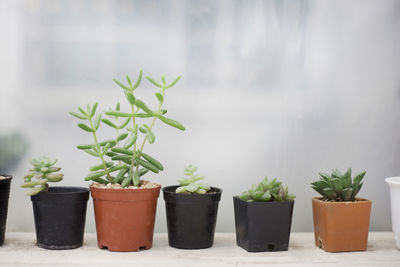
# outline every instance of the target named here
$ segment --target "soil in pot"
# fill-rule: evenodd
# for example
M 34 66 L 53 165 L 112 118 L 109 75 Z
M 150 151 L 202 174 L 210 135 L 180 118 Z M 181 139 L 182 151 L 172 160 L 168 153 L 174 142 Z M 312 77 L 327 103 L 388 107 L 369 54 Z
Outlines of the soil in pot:
M 369 225 L 370 219 L 371 201 L 366 199 L 358 198 L 353 202 L 335 202 L 325 201 L 318 197 L 314 197 L 312 200 L 314 226 L 315 240 L 315 244 L 326 251 L 331 252 L 360 251 L 366 250 L 367 246 Z
M 1 175 L 0 173 L 0 246 L 2 246 L 4 242 L 6 225 L 8 206 L 10 187 L 12 176 L 10 175 Z
M 294 201 L 280 202 L 249 202 L 241 200 L 238 196 L 233 197 L 235 217 L 236 237 L 237 245 L 249 252 L 285 251 L 288 250 Z
M 211 186 L 211 191 L 206 194 L 178 194 L 174 192 L 178 186 L 168 186 L 163 188 L 163 194 L 165 202 L 166 210 L 168 234 L 169 246 L 182 249 L 201 249 L 211 247 L 213 244 L 216 221 L 217 218 L 218 206 L 221 196 L 222 190 Z
M 55 250 L 70 249 L 81 247 L 83 243 L 87 205 L 87 201 L 89 197 L 89 189 L 81 187 L 50 187 L 47 192 L 42 192 L 31 197 L 33 207 L 37 241 L 37 245 L 42 248 Z
M 112 251 L 126 252 L 135 251 L 142 249 L 150 249 L 152 245 L 157 202 L 161 186 L 157 185 L 156 187 L 148 188 L 113 189 L 91 186 L 91 194 L 93 199 L 97 233 L 97 239 L 99 248 L 103 248 Z
M 391 178 L 386 178 L 385 180 L 388 184 L 390 188 L 391 210 L 392 225 L 392 229 L 394 233 L 395 241 L 397 248 L 400 249 L 400 177 L 389 177 Z

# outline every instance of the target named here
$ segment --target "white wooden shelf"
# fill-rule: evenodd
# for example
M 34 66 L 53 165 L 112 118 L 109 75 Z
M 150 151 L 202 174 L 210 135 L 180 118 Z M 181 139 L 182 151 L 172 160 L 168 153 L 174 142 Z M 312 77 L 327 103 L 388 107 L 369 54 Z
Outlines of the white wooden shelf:
M 364 252 L 334 253 L 326 252 L 314 246 L 313 233 L 292 233 L 290 243 L 289 251 L 281 252 L 249 253 L 236 245 L 234 233 L 217 233 L 215 237 L 214 246 L 208 249 L 196 250 L 181 250 L 168 247 L 167 234 L 155 234 L 152 249 L 138 252 L 112 252 L 98 249 L 95 234 L 90 233 L 85 235 L 85 242 L 83 247 L 77 249 L 53 251 L 39 248 L 35 245 L 35 233 L 6 233 L 6 239 L 4 245 L 0 249 L 0 266 L 114 266 L 210 266 L 266 266 L 282 265 L 289 266 L 380 266 L 384 267 L 393 266 L 400 267 L 400 251 L 396 249 L 393 238 L 393 232 L 371 232 L 369 236 L 368 250 Z

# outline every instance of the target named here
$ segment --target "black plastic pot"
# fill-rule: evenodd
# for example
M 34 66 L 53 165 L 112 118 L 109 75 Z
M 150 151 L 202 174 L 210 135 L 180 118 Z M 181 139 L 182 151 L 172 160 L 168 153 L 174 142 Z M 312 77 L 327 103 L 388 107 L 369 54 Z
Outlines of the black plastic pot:
M 9 175 L 0 174 L 0 176 L 6 177 L 8 179 L 1 179 L 0 182 L 0 246 L 2 246 L 4 242 L 5 233 L 7 216 L 10 187 L 12 177 L 13 176 Z
M 218 188 L 212 187 L 209 193 L 205 194 L 176 194 L 175 189 L 179 186 L 167 186 L 162 189 L 166 207 L 167 225 L 169 246 L 182 249 L 201 249 L 211 247 L 213 242 L 219 202 L 221 197 L 222 190 Z
M 81 187 L 50 187 L 48 192 L 42 192 L 31 197 L 33 208 L 35 223 L 37 241 L 37 245 L 42 248 L 57 250 L 78 248 L 82 246 L 83 242 L 87 204 L 89 196 L 89 189 Z
M 288 249 L 294 201 L 282 202 L 247 202 L 242 200 L 237 196 L 233 197 L 235 218 L 236 236 L 237 245 L 249 252 L 285 251 Z

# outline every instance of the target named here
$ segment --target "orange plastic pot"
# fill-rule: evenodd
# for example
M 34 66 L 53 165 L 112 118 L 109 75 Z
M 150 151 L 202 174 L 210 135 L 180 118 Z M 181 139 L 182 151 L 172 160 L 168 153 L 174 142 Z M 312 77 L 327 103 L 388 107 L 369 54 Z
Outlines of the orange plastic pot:
M 93 199 L 95 215 L 97 235 L 97 239 L 99 248 L 105 248 L 111 251 L 118 251 L 122 252 L 137 251 L 140 249 L 149 249 L 152 247 L 154 226 L 157 202 L 161 186 L 155 188 L 137 189 L 106 189 L 91 187 L 91 194 Z
M 358 198 L 353 202 L 331 202 L 323 201 L 322 198 L 314 197 L 312 200 L 313 216 L 314 224 L 315 244 L 326 251 L 331 252 L 362 251 L 366 250 L 367 246 L 369 225 L 370 219 L 371 201 L 366 199 Z

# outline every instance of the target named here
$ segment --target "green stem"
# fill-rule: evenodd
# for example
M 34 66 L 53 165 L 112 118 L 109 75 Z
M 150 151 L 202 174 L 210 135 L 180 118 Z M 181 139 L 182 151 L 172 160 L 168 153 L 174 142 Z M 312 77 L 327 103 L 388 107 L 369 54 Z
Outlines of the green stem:
M 114 129 L 116 130 L 116 135 L 118 139 L 119 136 L 119 129 L 118 128 Z M 115 117 L 115 121 L 117 126 L 118 126 L 118 117 Z M 121 146 L 119 146 L 119 142 L 118 140 L 116 146 L 119 147 Z M 119 159 L 118 164 L 121 164 L 121 162 Z
M 140 154 L 143 150 L 145 144 L 148 138 L 147 139 L 147 134 L 144 139 L 140 148 L 138 157 L 140 157 Z M 149 128 L 149 131 L 151 131 L 153 127 L 154 126 L 157 119 L 157 116 L 154 116 L 152 122 Z M 161 110 L 161 109 L 163 102 L 160 102 L 157 110 L 156 114 L 160 114 Z M 165 90 L 165 87 L 163 87 L 162 90 L 162 95 L 164 99 Z M 137 164 L 137 171 L 139 166 Z
M 135 129 L 136 128 L 135 115 L 134 105 L 131 105 L 132 115 L 133 129 Z M 132 158 L 132 160 L 130 168 L 130 173 L 132 173 L 134 166 L 135 159 L 134 156 Z M 134 155 L 135 155 L 136 149 L 136 142 L 134 143 L 133 154 Z M 138 185 L 133 184 L 136 186 Z
M 93 135 L 96 147 L 97 147 L 99 151 L 101 150 L 98 141 L 96 133 L 97 130 L 95 130 L 93 123 L 91 118 L 89 118 L 89 122 L 92 129 L 94 129 Z M 100 154 L 100 158 L 102 162 L 104 170 L 105 170 L 107 177 L 107 178 L 111 183 L 112 181 L 112 179 L 106 165 L 106 163 L 102 154 Z

